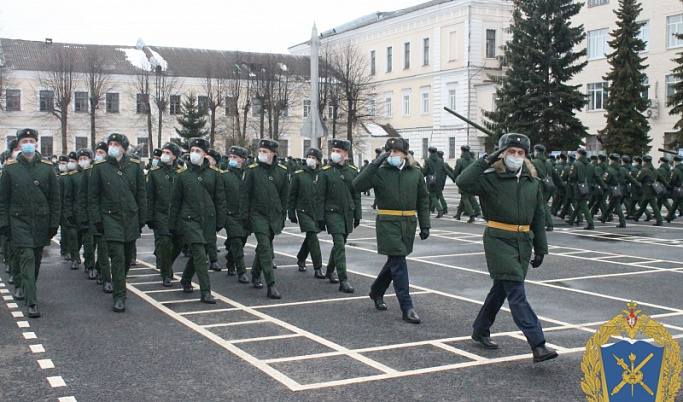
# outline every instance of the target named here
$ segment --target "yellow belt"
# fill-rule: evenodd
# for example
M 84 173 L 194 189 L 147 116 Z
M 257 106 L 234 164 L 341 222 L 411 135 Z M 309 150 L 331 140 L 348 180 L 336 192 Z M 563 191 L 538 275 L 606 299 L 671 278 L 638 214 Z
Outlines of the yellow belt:
M 490 227 L 507 231 L 518 232 L 526 232 L 530 231 L 530 225 L 519 225 L 509 224 L 492 221 L 488 221 L 488 226 Z
M 416 212 L 415 210 L 409 211 L 391 210 L 379 209 L 378 212 L 379 215 L 383 215 L 402 216 L 414 216 Z

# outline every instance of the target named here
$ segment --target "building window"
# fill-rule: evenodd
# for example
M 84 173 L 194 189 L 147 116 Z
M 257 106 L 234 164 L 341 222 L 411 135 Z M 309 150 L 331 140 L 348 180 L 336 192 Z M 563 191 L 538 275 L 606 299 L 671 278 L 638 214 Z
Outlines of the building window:
M 608 96 L 608 82 L 601 82 L 599 83 L 592 83 L 587 85 L 589 102 L 588 106 L 588 110 L 603 110 Z
M 421 114 L 426 115 L 424 114 L 429 114 L 430 104 L 430 99 L 428 89 L 427 90 L 423 90 L 423 92 L 421 92 Z
M 410 114 L 410 94 L 408 93 L 404 93 L 402 97 L 403 100 L 402 105 L 402 115 L 405 116 L 409 116 Z
M 609 32 L 608 28 L 604 28 L 598 30 L 588 31 L 588 60 L 604 58 L 608 51 L 608 46 L 607 42 L 608 40 Z
M 390 94 L 386 94 L 385 96 L 384 109 L 385 113 L 385 117 L 390 118 L 391 118 L 393 114 L 392 111 L 392 95 Z
M 410 42 L 406 42 L 405 44 L 404 42 L 404 69 L 409 69 L 410 67 L 410 60 L 411 46 Z
M 392 72 L 393 66 L 393 50 L 391 46 L 390 46 L 386 48 L 386 58 L 387 56 L 386 65 L 386 72 Z
M 88 113 L 88 105 L 89 101 L 88 96 L 88 92 L 75 92 L 74 97 L 74 111 L 77 113 Z
M 449 34 L 448 41 L 449 39 L 448 46 L 448 50 L 449 54 L 448 59 L 450 62 L 458 60 L 458 49 L 459 51 L 457 37 L 458 32 L 456 31 L 450 31 Z
M 422 159 L 427 159 L 428 155 L 429 142 L 429 138 L 422 138 Z
M 327 105 L 327 111 L 326 116 L 327 114 L 327 119 L 333 119 L 335 116 L 335 110 L 334 101 L 331 102 L 331 103 Z
M 138 146 L 143 145 L 141 148 L 140 153 L 140 157 L 142 158 L 149 157 L 149 153 L 148 138 L 146 137 L 137 137 L 137 144 Z
M 677 77 L 674 75 L 667 75 L 666 78 L 666 94 L 667 100 L 671 98 L 676 92 L 675 87 L 673 86 L 681 81 L 681 78 Z M 673 106 L 673 105 L 669 103 L 669 106 Z
M 106 112 L 109 113 L 119 113 L 119 94 L 117 93 L 108 93 L 107 92 L 105 102 L 106 100 Z
M 198 109 L 201 115 L 210 113 L 209 112 L 209 104 L 208 97 L 203 95 L 199 95 L 197 98 L 198 105 Z
M 641 93 L 641 97 L 646 100 L 649 100 L 649 78 L 647 77 L 646 76 L 643 80 L 642 84 L 646 87 L 645 88 Z
M 169 100 L 169 114 L 172 115 L 176 115 L 181 114 L 181 96 L 179 95 L 170 95 Z
M 303 102 L 303 117 L 306 118 L 310 114 L 311 108 L 311 99 L 304 99 Z
M 84 148 L 88 148 L 88 137 L 78 136 L 76 136 L 75 139 L 75 149 L 78 150 Z
M 638 36 L 638 38 L 645 42 L 645 46 L 643 52 L 645 52 L 649 51 L 650 24 L 649 20 L 644 22 L 644 24 L 640 29 Z
M 280 138 L 278 140 L 279 145 L 278 147 L 277 156 L 281 158 L 285 158 L 287 157 L 289 153 L 288 140 L 287 140 Z
M 149 94 L 136 94 L 136 114 L 143 114 L 149 112 L 147 105 L 148 103 L 149 98 Z
M 677 15 L 667 17 L 667 36 L 668 40 L 667 43 L 669 48 L 683 46 L 683 39 L 678 36 L 683 33 L 683 14 L 679 14 Z
M 456 138 L 454 137 L 449 137 L 449 159 L 454 159 L 456 156 Z
M 448 92 L 448 105 L 450 109 L 455 111 L 456 109 L 456 89 L 449 89 Z
M 375 96 L 373 95 L 369 97 L 368 112 L 369 116 L 373 118 L 376 117 L 376 103 Z
M 47 157 L 52 156 L 50 155 L 54 154 L 53 138 L 52 136 L 41 136 L 40 139 L 40 152 L 42 156 Z
M 54 92 L 50 90 L 39 90 L 39 111 L 44 112 L 52 112 L 54 109 Z
M 234 100 L 232 96 L 226 96 L 224 100 L 224 107 L 225 115 L 228 116 L 232 114 L 233 112 L 234 105 L 233 104 Z
M 280 107 L 279 112 L 279 116 L 282 117 L 289 117 L 290 113 L 289 112 L 289 103 L 287 99 L 281 98 L 278 106 Z
M 311 140 L 309 139 L 304 139 L 303 142 L 303 146 L 304 152 L 310 148 L 311 146 Z
M 376 73 L 376 54 L 375 50 L 372 50 L 370 53 L 370 75 L 375 75 Z
M 258 98 L 252 98 L 251 103 L 252 107 L 251 108 L 251 115 L 254 116 L 260 116 L 263 110 L 261 100 Z
M 428 66 L 430 63 L 430 39 L 428 38 L 424 38 L 423 41 L 423 66 Z
M 487 29 L 486 32 L 486 58 L 495 58 L 496 54 L 496 30 L 494 29 Z
M 16 89 L 6 89 L 6 99 L 5 111 L 21 111 L 21 97 L 20 90 Z
M 597 6 L 610 3 L 609 2 L 609 0 L 588 0 L 588 6 L 590 7 Z

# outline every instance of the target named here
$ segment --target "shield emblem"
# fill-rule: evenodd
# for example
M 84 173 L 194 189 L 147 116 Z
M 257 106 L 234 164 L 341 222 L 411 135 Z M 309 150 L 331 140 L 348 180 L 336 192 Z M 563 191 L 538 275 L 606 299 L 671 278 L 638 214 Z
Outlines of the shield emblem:
M 626 341 L 620 341 L 610 346 L 604 346 L 600 347 L 603 370 L 603 395 L 608 397 L 607 401 L 611 402 L 630 401 L 641 401 L 646 402 L 659 400 L 657 397 L 664 352 L 664 348 L 642 341 L 633 343 Z

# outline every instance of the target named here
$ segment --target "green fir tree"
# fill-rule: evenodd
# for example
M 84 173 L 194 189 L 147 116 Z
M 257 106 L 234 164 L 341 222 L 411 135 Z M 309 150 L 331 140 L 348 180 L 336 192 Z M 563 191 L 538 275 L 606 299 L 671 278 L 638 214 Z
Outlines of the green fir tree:
M 608 43 L 614 51 L 607 56 L 608 62 L 611 66 L 611 70 L 603 79 L 608 82 L 609 94 L 605 105 L 607 122 L 605 128 L 599 131 L 599 138 L 605 150 L 609 153 L 616 153 L 630 155 L 644 155 L 651 149 L 650 143 L 652 139 L 648 135 L 650 125 L 644 114 L 648 107 L 648 101 L 641 94 L 648 89 L 644 83 L 647 76 L 644 71 L 647 66 L 642 63 L 647 59 L 639 54 L 645 49 L 646 43 L 638 37 L 644 22 L 637 22 L 642 7 L 637 0 L 619 0 L 619 6 L 615 13 L 617 17 L 617 29 L 610 33 L 612 39 Z
M 196 137 L 201 137 L 203 138 L 208 135 L 208 130 L 204 128 L 207 122 L 205 117 L 206 115 L 206 111 L 198 107 L 196 97 L 192 92 L 183 103 L 181 106 L 181 115 L 177 119 L 178 124 L 181 126 L 179 130 L 176 126 L 175 130 L 180 138 L 171 138 L 171 141 L 179 146 L 184 152 L 189 152 L 189 148 L 188 139 Z
M 678 81 L 673 86 L 674 92 L 668 99 L 668 106 L 673 106 L 669 113 L 672 116 L 678 115 L 680 118 L 675 124 L 673 128 L 677 130 L 673 139 L 670 143 L 665 144 L 666 147 L 673 149 L 683 148 L 683 52 L 682 52 L 676 54 L 676 58 L 672 59 L 676 63 L 676 67 L 672 71 L 674 76 Z M 683 40 L 683 34 L 677 35 L 679 39 Z
M 587 129 L 576 116 L 576 112 L 584 107 L 588 101 L 580 90 L 581 85 L 567 85 L 569 81 L 584 68 L 588 62 L 579 60 L 586 55 L 586 49 L 576 52 L 575 48 L 585 37 L 583 25 L 572 27 L 571 19 L 579 13 L 583 3 L 572 0 L 514 0 L 513 22 L 511 26 L 512 39 L 503 47 L 504 53 L 499 60 L 506 73 L 502 76 L 490 76 L 497 85 L 496 111 L 484 111 L 484 116 L 490 120 L 485 124 L 498 135 L 511 132 L 518 132 L 529 136 L 531 142 L 544 144 L 549 150 L 561 150 L 574 149 L 581 144 Z

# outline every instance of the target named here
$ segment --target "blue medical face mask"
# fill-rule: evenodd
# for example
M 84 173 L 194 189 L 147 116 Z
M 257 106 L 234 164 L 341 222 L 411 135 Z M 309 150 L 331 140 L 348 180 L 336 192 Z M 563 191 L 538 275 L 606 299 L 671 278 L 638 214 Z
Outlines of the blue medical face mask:
M 158 166 L 159 160 L 157 159 L 153 159 L 151 163 L 152 167 L 154 167 Z
M 95 156 L 94 161 L 97 162 L 103 159 L 103 157 L 101 156 Z
M 401 163 L 401 157 L 399 156 L 391 156 L 387 158 L 387 162 L 392 166 L 398 167 Z
M 108 155 L 113 158 L 115 158 L 119 156 L 120 152 L 120 150 L 116 147 L 110 146 L 108 149 Z
M 21 152 L 27 155 L 31 155 L 35 153 L 36 149 L 35 144 L 31 143 L 25 143 L 21 145 Z
M 239 167 L 238 166 L 238 161 L 234 160 L 230 160 L 228 163 L 230 167 L 235 168 Z

